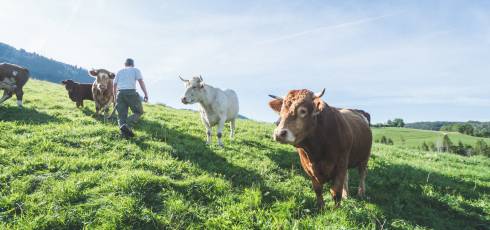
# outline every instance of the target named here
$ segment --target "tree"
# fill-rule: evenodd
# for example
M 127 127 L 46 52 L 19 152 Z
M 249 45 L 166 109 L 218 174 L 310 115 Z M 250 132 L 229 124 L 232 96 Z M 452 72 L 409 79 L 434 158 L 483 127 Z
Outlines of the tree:
M 402 120 L 404 119 L 399 118 L 395 118 L 392 123 L 393 123 L 393 126 L 396 127 L 404 127 L 405 125 L 404 121 Z
M 443 135 L 442 139 L 437 145 L 437 151 L 442 152 L 448 152 L 450 151 L 453 144 L 452 143 L 447 133 Z
M 474 150 L 475 154 L 481 155 L 490 156 L 490 149 L 488 145 L 483 139 L 480 139 L 476 142 Z
M 455 153 L 459 155 L 467 155 L 467 151 L 465 147 L 461 141 L 460 142 L 459 140 L 458 145 L 451 146 L 450 148 L 450 152 Z
M 465 123 L 466 124 L 462 124 L 458 126 L 458 130 L 457 131 L 463 134 L 472 135 L 474 135 L 474 128 L 471 124 Z

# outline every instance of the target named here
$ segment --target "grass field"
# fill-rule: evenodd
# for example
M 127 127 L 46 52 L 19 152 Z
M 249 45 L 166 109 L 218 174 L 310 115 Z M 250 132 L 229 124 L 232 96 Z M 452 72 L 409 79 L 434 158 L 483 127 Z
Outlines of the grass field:
M 444 134 L 447 133 L 451 141 L 456 145 L 460 141 L 465 144 L 469 144 L 474 146 L 477 140 L 482 139 L 486 141 L 490 146 L 490 138 L 475 137 L 463 134 L 456 132 L 448 132 L 434 131 L 404 128 L 385 127 L 383 128 L 373 128 L 374 139 L 380 139 L 383 135 L 393 140 L 395 145 L 409 147 L 409 148 L 418 147 L 425 141 L 427 143 L 431 142 L 436 143 L 437 141 L 441 141 Z
M 350 172 L 350 197 L 337 209 L 333 209 L 333 203 L 324 188 L 327 208 L 321 212 L 317 210 L 310 182 L 301 168 L 298 157 L 293 147 L 275 143 L 269 138 L 274 125 L 245 120 L 238 121 L 236 139 L 232 141 L 225 137 L 225 147 L 206 146 L 204 132 L 197 113 L 177 110 L 157 105 L 145 105 L 146 116 L 135 128 L 137 137 L 131 140 L 120 140 L 116 124 L 109 122 L 105 123 L 92 117 L 94 112 L 93 103 L 87 103 L 85 109 L 76 109 L 74 103 L 69 101 L 63 86 L 32 80 L 26 86 L 25 109 L 18 109 L 13 99 L 0 107 L 0 229 L 183 229 L 187 228 L 236 229 L 445 229 L 488 229 L 490 225 L 490 159 L 481 156 L 469 157 L 420 151 L 374 144 L 367 180 L 367 197 L 359 200 L 355 195 L 358 178 L 355 171 Z

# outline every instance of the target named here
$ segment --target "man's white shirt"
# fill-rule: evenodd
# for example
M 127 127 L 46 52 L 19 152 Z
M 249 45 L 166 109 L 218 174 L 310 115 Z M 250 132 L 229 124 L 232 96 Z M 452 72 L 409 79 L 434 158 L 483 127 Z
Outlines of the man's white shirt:
M 136 89 L 136 81 L 142 79 L 142 76 L 140 70 L 134 67 L 127 67 L 118 71 L 114 80 L 114 84 L 117 84 L 117 90 Z

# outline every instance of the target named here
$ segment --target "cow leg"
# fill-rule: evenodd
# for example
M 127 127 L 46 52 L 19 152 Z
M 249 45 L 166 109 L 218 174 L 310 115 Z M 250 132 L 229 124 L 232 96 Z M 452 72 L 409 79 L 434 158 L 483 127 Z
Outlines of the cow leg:
M 346 174 L 346 172 L 344 171 L 340 171 L 336 177 L 335 177 L 333 186 L 330 190 L 332 197 L 335 202 L 335 207 L 339 207 L 341 202 L 342 196 L 342 191 L 343 191 Z
M 367 163 L 363 164 L 358 168 L 360 179 L 358 191 L 358 196 L 363 197 L 364 197 L 365 193 L 365 181 L 367 174 Z
M 323 209 L 325 204 L 324 201 L 322 193 L 323 188 L 323 184 L 322 184 L 318 181 L 314 179 L 312 179 L 312 181 L 313 189 L 316 195 L 316 200 L 318 209 Z
M 96 111 L 95 112 L 94 117 L 98 117 L 99 115 L 100 108 L 100 104 L 96 101 L 95 103 L 95 107 Z
M 12 93 L 7 91 L 8 90 L 4 90 L 4 92 L 3 96 L 0 100 L 0 104 L 1 104 L 5 101 L 11 97 L 12 97 Z
M 201 119 L 206 129 L 207 140 L 206 143 L 207 145 L 211 144 L 212 140 L 212 136 L 211 138 L 212 133 L 212 129 L 211 125 L 207 122 L 206 115 L 203 113 L 201 113 Z
M 15 94 L 16 92 L 17 103 L 18 107 L 22 107 L 23 105 L 23 97 L 24 93 L 22 88 L 20 87 L 17 88 Z
M 206 143 L 207 145 L 211 144 L 212 139 L 211 134 L 212 136 L 212 129 L 207 127 L 206 126 L 207 132 L 206 130 L 207 139 Z
M 230 126 L 230 139 L 233 139 L 234 138 L 235 130 L 235 121 L 236 121 L 234 118 L 232 121 L 231 119 Z
M 225 119 L 220 119 L 217 130 L 218 144 L 219 146 L 223 146 L 222 139 L 222 132 L 224 128 Z
M 104 122 L 105 120 L 106 122 L 109 117 L 110 104 L 106 104 L 103 109 L 104 113 L 103 118 L 104 118 Z
M 348 197 L 348 192 L 349 190 L 348 185 L 349 175 L 347 170 L 345 177 L 343 188 L 342 194 L 342 198 L 345 199 Z
M 79 101 L 76 102 L 76 107 L 79 108 L 80 108 L 81 104 L 81 102 Z

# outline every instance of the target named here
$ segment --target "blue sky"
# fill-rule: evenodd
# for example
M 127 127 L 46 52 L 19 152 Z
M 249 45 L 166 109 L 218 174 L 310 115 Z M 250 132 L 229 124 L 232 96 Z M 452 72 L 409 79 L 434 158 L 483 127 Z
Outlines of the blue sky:
M 325 101 L 331 105 L 341 107 L 361 108 L 371 113 L 374 123 L 400 116 L 407 121 L 436 120 L 490 120 L 490 1 L 121 1 L 85 0 L 47 1 L 0 0 L 2 29 L 0 41 L 68 63 L 90 68 L 106 68 L 113 71 L 121 68 L 125 57 L 133 57 L 141 70 L 149 87 L 151 102 L 161 102 L 177 108 L 196 108 L 196 106 L 184 106 L 179 102 L 185 88 L 178 78 L 179 74 L 185 77 L 201 74 L 207 83 L 217 87 L 235 89 L 239 96 L 241 113 L 251 118 L 264 121 L 273 121 L 277 117 L 267 106 L 268 94 L 285 95 L 289 89 L 306 88 L 316 91 L 326 88 Z

